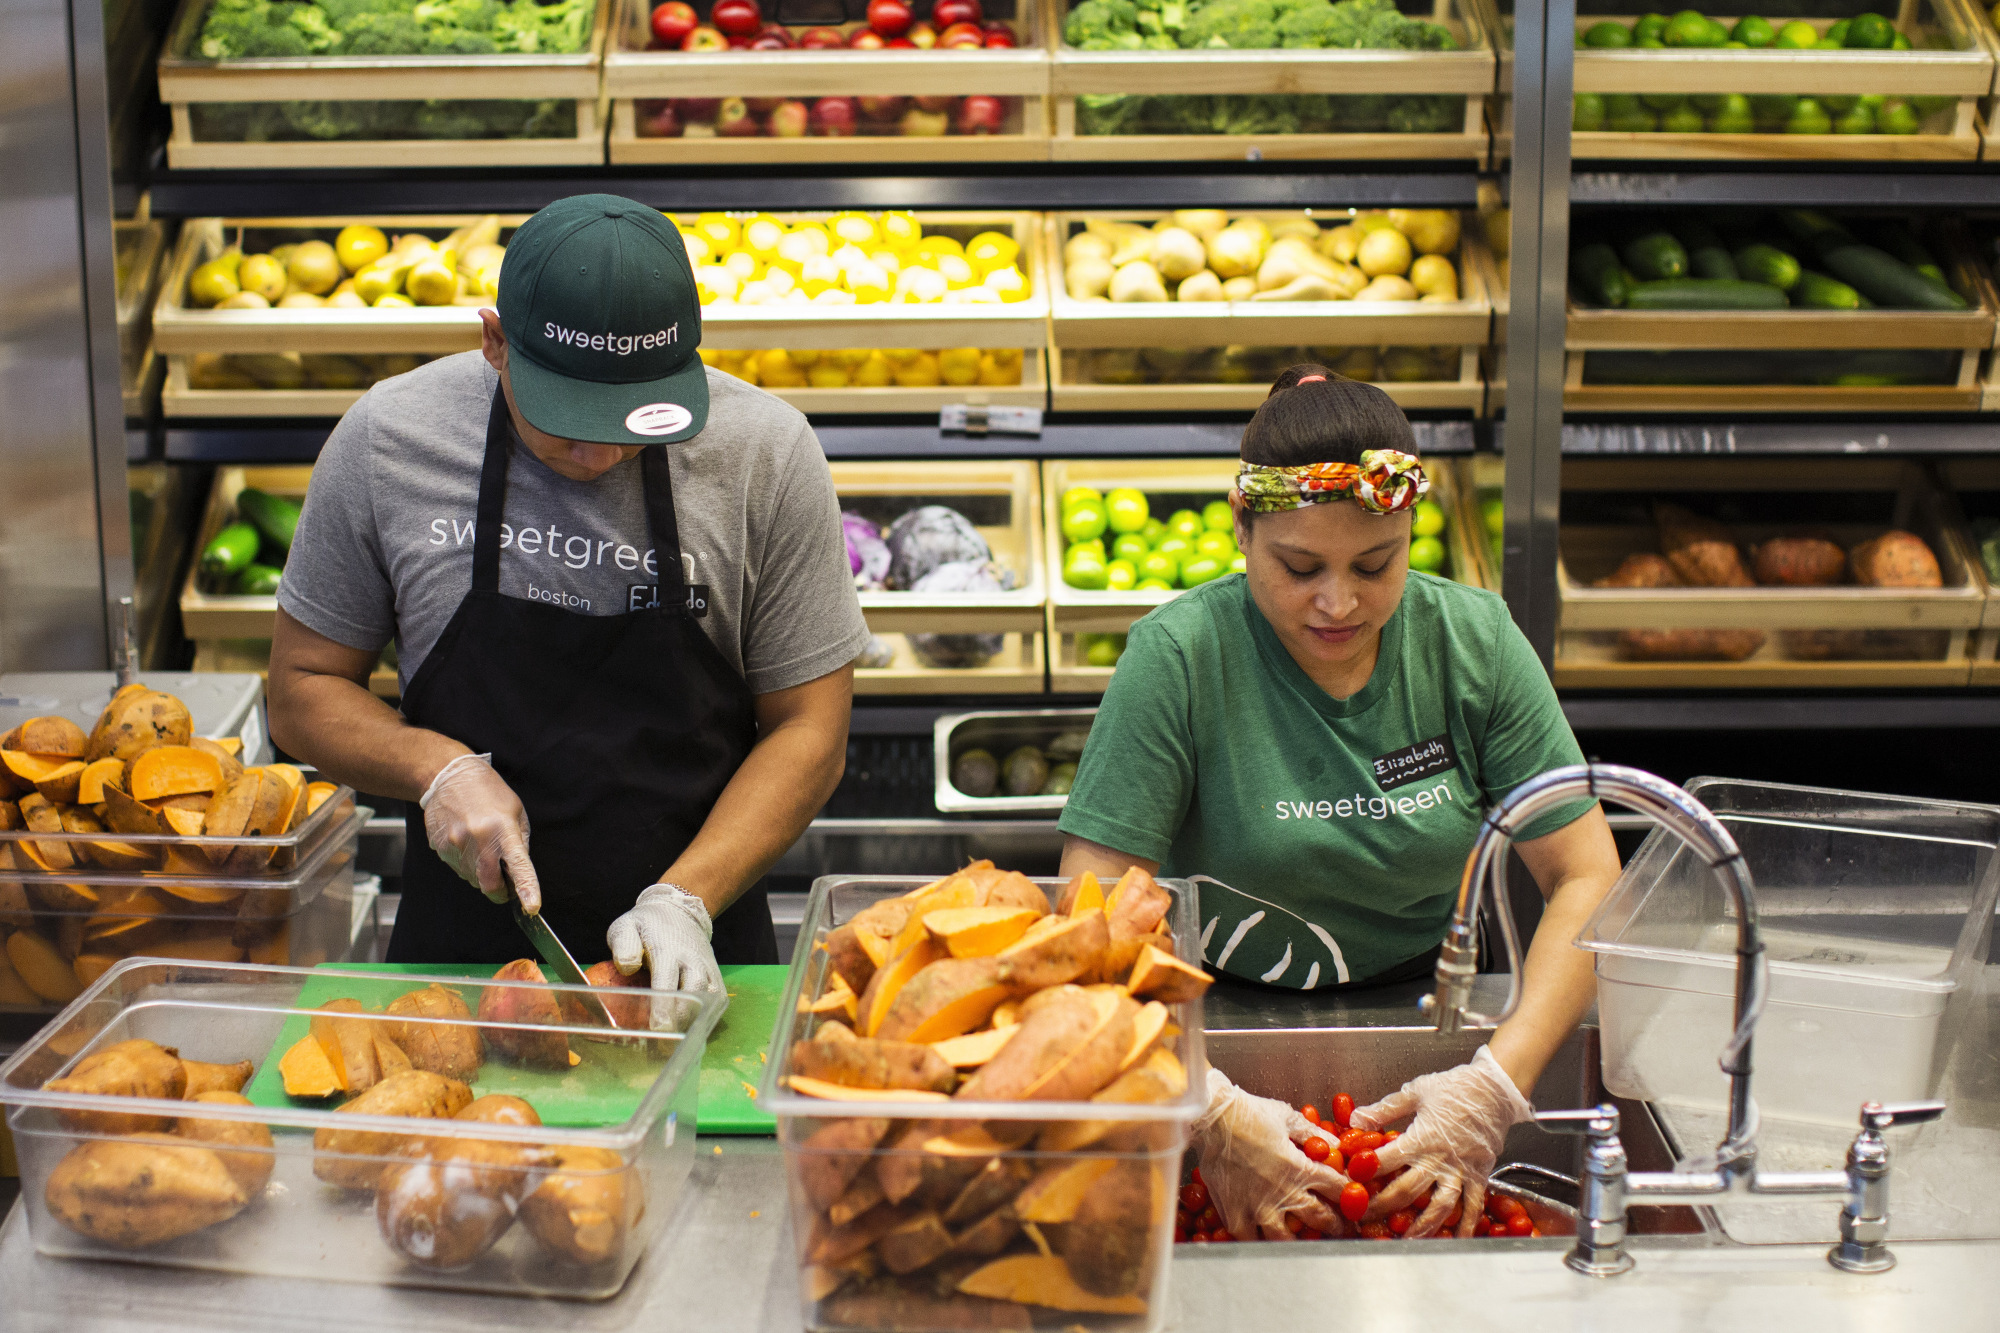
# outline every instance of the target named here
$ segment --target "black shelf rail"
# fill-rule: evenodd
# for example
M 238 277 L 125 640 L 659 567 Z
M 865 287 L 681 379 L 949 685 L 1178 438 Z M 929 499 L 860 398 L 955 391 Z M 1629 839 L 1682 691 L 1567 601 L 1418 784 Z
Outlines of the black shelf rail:
M 1905 163 L 1892 169 L 1863 167 L 1852 172 L 1829 170 L 1823 163 L 1790 167 L 1767 163 L 1693 170 L 1661 169 L 1660 163 L 1598 166 L 1572 172 L 1570 183 L 1571 206 L 1674 207 L 1708 205 L 1869 208 L 2000 208 L 2000 162 L 1970 163 Z

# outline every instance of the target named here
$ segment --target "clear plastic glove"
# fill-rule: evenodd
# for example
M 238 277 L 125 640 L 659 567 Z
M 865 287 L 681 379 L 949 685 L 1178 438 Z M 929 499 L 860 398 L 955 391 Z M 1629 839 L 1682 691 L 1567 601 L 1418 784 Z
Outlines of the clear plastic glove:
M 722 992 L 723 984 L 711 944 L 713 924 L 702 900 L 675 884 L 655 884 L 641 893 L 633 908 L 614 920 L 606 935 L 615 963 L 627 977 L 647 965 L 653 989 Z M 683 1031 L 695 1014 L 689 1003 L 661 996 L 654 999 L 649 1026 L 656 1031 Z
M 1239 1239 L 1292 1240 L 1285 1218 L 1291 1214 L 1326 1237 L 1348 1234 L 1348 1228 L 1334 1206 L 1348 1179 L 1331 1167 L 1309 1160 L 1293 1141 L 1310 1136 L 1329 1137 L 1283 1101 L 1246 1094 L 1218 1070 L 1208 1072 L 1209 1106 L 1193 1127 L 1199 1146 L 1199 1166 L 1210 1197 L 1230 1234 Z
M 1530 1120 L 1534 1110 L 1487 1048 L 1482 1046 L 1468 1064 L 1413 1079 L 1389 1097 L 1353 1112 L 1349 1123 L 1359 1129 L 1380 1130 L 1413 1115 L 1409 1128 L 1376 1152 L 1382 1175 L 1401 1167 L 1406 1171 L 1373 1198 L 1367 1216 L 1380 1217 L 1404 1209 L 1428 1191 L 1432 1200 L 1406 1234 L 1414 1238 L 1434 1234 L 1462 1202 L 1463 1211 L 1456 1235 L 1469 1238 L 1483 1208 L 1487 1182 L 1511 1126 Z
M 518 797 L 491 767 L 490 754 L 467 754 L 454 759 L 438 772 L 420 799 L 429 845 L 453 871 L 497 904 L 507 902 L 509 879 L 525 913 L 538 914 L 541 903 L 539 882 L 529 855 L 529 819 Z

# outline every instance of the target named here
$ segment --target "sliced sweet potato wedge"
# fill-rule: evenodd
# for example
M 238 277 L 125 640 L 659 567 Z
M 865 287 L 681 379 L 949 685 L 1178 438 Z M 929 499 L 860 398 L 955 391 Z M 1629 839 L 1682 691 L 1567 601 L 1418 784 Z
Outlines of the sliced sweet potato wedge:
M 85 766 L 77 759 L 59 765 L 34 783 L 37 793 L 50 802 L 57 805 L 72 805 L 78 800 L 80 781 Z
M 1079 1286 L 1061 1257 L 1039 1254 L 1012 1255 L 992 1261 L 963 1278 L 956 1289 L 963 1294 L 1034 1305 L 1067 1312 L 1142 1315 L 1147 1311 L 1147 1301 L 1138 1295 L 1099 1296 Z
M 877 1027 L 877 1036 L 912 1042 L 927 1043 L 958 1036 L 984 1025 L 998 1004 L 1009 998 L 1010 989 L 1000 978 L 1001 966 L 998 958 L 942 958 L 922 968 L 897 991 Z
M 189 742 L 189 746 L 215 758 L 220 768 L 222 784 L 227 785 L 241 775 L 244 766 L 236 756 L 236 752 L 213 739 L 206 737 L 194 737 Z M 240 749 L 240 738 L 232 738 L 237 744 Z
M 1151 933 L 1165 917 L 1172 905 L 1172 896 L 1142 867 L 1133 866 L 1121 877 L 1107 901 L 1106 910 L 1112 940 L 1141 937 Z
M 1056 910 L 1059 915 L 1070 916 L 1104 908 L 1105 900 L 1102 885 L 1093 872 L 1085 871 L 1075 877 L 1066 885 Z
M 113 758 L 106 758 L 87 764 L 80 776 L 76 800 L 81 804 L 94 806 L 106 800 L 105 791 L 107 787 L 125 787 L 126 762 Z
M 1041 1224 L 1063 1223 L 1073 1219 L 1085 1195 L 1115 1166 L 1115 1158 L 1097 1157 L 1051 1163 L 1043 1167 L 1015 1199 L 1015 1211 L 1021 1220 Z
M 159 745 L 144 751 L 131 763 L 128 790 L 135 800 L 149 802 L 176 796 L 213 793 L 224 785 L 221 763 L 217 756 L 189 745 Z
M 991 956 L 1017 941 L 1042 915 L 1029 908 L 1013 907 L 976 906 L 972 907 L 936 909 L 922 918 L 925 928 L 942 943 L 954 958 L 975 958 Z
M 21 751 L 8 749 L 0 751 L 0 760 L 14 776 L 30 786 L 73 761 L 60 757 L 45 757 Z
M 1018 1024 L 1002 1027 L 996 1027 L 932 1043 L 930 1048 L 954 1068 L 965 1069 L 977 1068 L 992 1060 L 1018 1030 Z
M 929 1047 L 904 1041 L 853 1037 L 845 1039 L 804 1041 L 793 1043 L 790 1067 L 805 1077 L 859 1088 L 908 1089 L 949 1092 L 956 1078 L 951 1065 Z
M 949 1097 L 944 1093 L 920 1089 L 898 1088 L 893 1089 L 853 1087 L 804 1076 L 792 1075 L 785 1080 L 792 1090 L 803 1095 L 829 1100 L 861 1102 L 900 1101 L 949 1101 Z
M 104 789 L 104 803 L 103 819 L 113 831 L 136 836 L 167 835 L 173 832 L 162 814 L 136 800 L 122 789 L 106 785 Z
M 173 831 L 183 837 L 198 837 L 202 835 L 205 825 L 205 814 L 201 811 L 193 810 L 180 807 L 167 807 L 161 811 Z
M 892 958 L 903 954 L 928 934 L 922 918 L 934 911 L 975 906 L 978 895 L 978 885 L 970 878 L 962 874 L 948 879 L 916 899 L 904 924 L 891 940 L 888 950 Z
M 39 793 L 33 793 L 22 797 L 18 803 L 18 810 L 27 829 L 33 833 L 64 834 L 60 813 L 54 805 Z M 55 841 L 22 842 L 22 847 L 46 869 L 58 872 L 71 869 L 77 864 L 75 854 L 71 844 Z
M 942 956 L 942 948 L 924 935 L 910 948 L 885 966 L 878 968 L 860 1002 L 860 1035 L 875 1036 L 897 994 L 921 970 Z
M 1024 935 L 1021 941 L 997 955 L 1000 981 L 1019 993 L 1036 992 L 1074 980 L 1096 964 L 1109 942 L 1108 925 L 1101 910 L 1092 910 L 1086 913 L 1054 918 L 1057 925 L 1032 937 Z
M 1133 966 L 1127 986 L 1131 994 L 1172 1004 L 1186 1002 L 1200 997 L 1213 982 L 1208 974 L 1149 943 Z

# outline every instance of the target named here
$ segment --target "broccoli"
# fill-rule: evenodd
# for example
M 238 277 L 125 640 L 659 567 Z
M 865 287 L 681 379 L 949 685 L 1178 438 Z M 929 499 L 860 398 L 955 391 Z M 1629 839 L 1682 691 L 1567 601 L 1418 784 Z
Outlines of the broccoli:
M 198 50 L 208 59 L 336 54 L 362 55 L 524 53 L 568 53 L 585 48 L 594 14 L 593 0 L 559 0 L 545 5 L 533 0 L 326 0 L 320 4 L 297 0 L 214 0 L 203 24 Z
M 1177 37 L 1188 16 L 1188 0 L 1135 0 L 1137 29 L 1149 46 L 1154 45 L 1157 39 L 1166 39 L 1163 49 L 1178 49 Z
M 1279 10 L 1274 0 L 1212 0 L 1193 11 L 1179 35 L 1179 46 L 1189 49 L 1208 47 L 1242 49 L 1272 49 L 1279 45 L 1277 22 Z
M 427 29 L 421 52 L 427 55 L 492 54 L 500 49 L 492 36 L 486 33 L 459 28 L 433 28 Z
M 277 5 L 272 6 L 274 15 L 281 10 L 285 11 L 284 18 L 286 25 L 298 32 L 312 54 L 324 54 L 335 50 L 342 42 L 342 34 L 329 24 L 323 12 L 313 4 Z
M 1138 46 L 1137 10 L 1130 0 L 1084 0 L 1069 11 L 1064 27 L 1064 39 L 1073 47 L 1090 50 L 1129 48 Z
M 429 29 L 462 29 L 480 32 L 490 32 L 494 26 L 497 7 L 491 0 L 420 0 L 411 11 L 412 18 Z
M 1461 124 L 1465 115 L 1463 98 L 1447 95 L 1410 95 L 1392 99 L 1387 115 L 1387 129 L 1399 133 L 1438 133 L 1453 130 Z
M 344 53 L 355 55 L 389 55 L 413 53 L 421 50 L 425 39 L 424 29 L 407 12 L 366 12 L 355 15 L 345 26 Z
M 303 31 L 288 22 L 288 13 L 263 0 L 219 0 L 204 23 L 199 45 L 202 56 L 209 59 L 281 57 L 310 55 L 312 49 Z
M 1155 99 L 1134 95 L 1105 95 L 1083 94 L 1077 97 L 1078 132 L 1084 135 L 1110 135 L 1142 133 L 1148 128 L 1147 117 L 1148 103 L 1155 101 L 1171 101 L 1177 99 Z M 1092 4 L 1100 0 L 1086 0 Z

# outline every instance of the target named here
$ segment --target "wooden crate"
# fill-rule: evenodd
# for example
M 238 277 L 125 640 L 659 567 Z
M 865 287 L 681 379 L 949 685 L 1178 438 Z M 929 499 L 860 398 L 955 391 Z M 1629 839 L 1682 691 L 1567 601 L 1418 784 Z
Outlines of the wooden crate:
M 365 387 L 349 389 L 305 387 L 295 389 L 197 388 L 190 383 L 189 356 L 175 355 L 166 357 L 166 374 L 161 394 L 162 414 L 168 418 L 340 418 L 366 391 Z
M 2000 460 L 1988 456 L 1939 460 L 1934 465 L 1948 523 L 1966 534 L 1970 561 L 1975 571 L 1985 582 L 1988 598 L 1979 624 L 1989 629 L 2000 629 L 2000 587 L 1987 577 L 1978 542 L 1971 532 L 1969 518 L 2000 517 Z
M 1883 495 L 1888 502 L 1881 520 L 1816 522 L 1804 511 L 1796 521 L 1731 524 L 1732 535 L 1743 544 L 1780 535 L 1824 532 L 1848 547 L 1896 526 L 1921 535 L 1939 559 L 1946 586 L 1935 590 L 1842 586 L 1815 588 L 1597 588 L 1590 585 L 1630 554 L 1659 550 L 1652 526 L 1564 523 L 1556 577 L 1561 607 L 1555 678 L 1559 687 L 1588 688 L 1936 686 L 1962 684 L 1969 678 L 1970 631 L 1979 624 L 1986 598 L 1986 580 L 1943 498 L 1916 464 L 1889 459 L 1817 460 L 1808 468 L 1789 460 L 1574 460 L 1565 467 L 1565 492 L 1761 494 L 1800 498 L 1803 511 L 1810 496 Z M 1744 662 L 1625 661 L 1614 640 L 1625 629 L 1755 629 L 1770 632 L 1764 647 Z M 1937 637 L 1930 655 L 1913 659 L 1799 660 L 1786 654 L 1784 630 L 1928 631 Z
M 1046 161 L 1049 154 L 1049 58 L 1042 42 L 1042 0 L 1023 0 L 1014 24 L 1021 46 L 1002 50 L 820 50 L 684 52 L 648 49 L 650 0 L 621 0 L 605 65 L 605 92 L 612 100 L 609 154 L 611 163 L 785 163 Z M 805 138 L 639 137 L 634 104 L 638 98 L 754 96 L 811 98 L 838 95 L 957 96 L 983 94 L 1021 99 L 1008 133 L 991 135 L 809 137 Z M 848 33 L 864 24 L 827 24 Z
M 1485 245 L 1472 218 L 1466 217 L 1456 261 L 1462 298 L 1454 302 L 1361 302 L 1351 301 L 1247 302 L 1085 302 L 1071 299 L 1062 285 L 1064 244 L 1092 218 L 1152 225 L 1167 214 L 1163 210 L 1048 215 L 1042 238 L 1043 264 L 1048 278 L 1053 347 L 1072 348 L 1334 345 L 1485 345 L 1491 333 L 1492 301 L 1488 285 L 1491 268 L 1481 257 Z M 1352 215 L 1352 210 L 1311 210 L 1303 214 L 1316 222 L 1338 225 Z
M 1085 51 L 1066 46 L 1059 36 L 1067 5 L 1050 5 L 1047 43 L 1051 52 L 1055 118 L 1052 156 L 1057 161 L 1325 159 L 1486 159 L 1489 145 L 1484 108 L 1494 88 L 1495 58 L 1491 19 L 1484 5 L 1463 0 L 1436 0 L 1432 20 L 1452 29 L 1463 49 L 1446 53 L 1390 50 L 1273 50 Z M 1439 133 L 1400 134 L 1387 132 L 1274 135 L 1084 135 L 1077 132 L 1076 97 L 1083 94 L 1195 95 L 1291 93 L 1358 94 L 1387 93 L 1465 95 L 1465 117 L 1459 128 Z
M 180 598 L 183 632 L 191 641 L 271 639 L 278 605 L 275 595 L 254 596 L 203 591 L 198 576 L 198 554 L 236 515 L 236 497 L 248 487 L 296 501 L 303 501 L 311 472 L 310 465 L 219 467 L 196 533 Z
M 1083 361 L 1087 348 L 1051 351 L 1055 372 L 1050 388 L 1050 405 L 1056 411 L 1253 411 L 1269 395 L 1269 382 L 1108 384 L 1091 382 Z M 1456 379 L 1375 382 L 1404 409 L 1460 410 L 1478 414 L 1483 408 L 1485 393 L 1478 346 L 1461 348 Z
M 1961 355 L 1957 376 L 1951 384 L 1863 386 L 1782 385 L 1585 384 L 1584 350 L 1566 353 L 1564 407 L 1573 411 L 1710 413 L 1810 412 L 1853 413 L 1896 411 L 1962 412 L 1978 410 L 1982 392 L 1978 380 L 1982 351 L 1967 348 Z
M 172 168 L 481 167 L 525 165 L 595 165 L 604 162 L 602 65 L 613 0 L 599 0 L 591 37 L 585 50 L 569 55 L 517 55 L 314 57 L 210 61 L 198 56 L 199 35 L 211 0 L 182 0 L 157 68 L 159 96 L 172 112 L 167 161 Z M 428 139 L 234 142 L 196 140 L 190 108 L 201 103 L 253 103 L 310 100 L 378 102 L 440 100 L 576 100 L 576 134 L 568 138 L 433 140 Z
M 1975 100 L 1993 86 L 1995 59 L 1978 30 L 1982 24 L 1962 0 L 1901 0 L 1895 26 L 1919 48 L 1908 51 L 1824 51 L 1692 49 L 1576 48 L 1574 86 L 1578 93 L 1730 93 L 1847 95 L 1898 94 L 1957 97 L 1954 109 L 1933 117 L 1916 135 L 1795 135 L 1582 131 L 1572 134 L 1572 157 L 1585 159 L 1972 160 L 1979 154 L 1981 136 Z M 1577 33 L 1611 16 L 1593 14 L 1577 18 Z M 1921 49 L 1932 36 L 1942 36 L 1952 49 Z M 1806 19 L 1823 32 L 1834 18 Z M 1732 26 L 1737 16 L 1717 17 Z
M 443 233 L 479 219 L 473 215 L 392 217 L 206 218 L 186 222 L 154 312 L 155 347 L 166 353 L 294 351 L 337 354 L 404 353 L 443 355 L 480 346 L 479 308 L 492 306 L 489 298 L 454 305 L 395 309 L 211 310 L 186 305 L 187 279 L 199 264 L 219 253 L 238 229 L 310 230 L 331 235 L 350 223 L 369 223 L 393 230 Z M 983 230 L 1007 230 L 1021 245 L 1020 263 L 1033 293 L 1025 300 L 1004 305 L 876 304 L 843 307 L 711 305 L 702 314 L 702 346 L 711 348 L 994 347 L 1041 348 L 1045 342 L 1048 307 L 1039 240 L 1039 215 L 1023 212 L 957 211 L 920 214 L 925 229 L 967 238 Z M 503 238 L 528 215 L 501 215 Z M 787 220 L 824 214 L 785 214 Z
M 1054 694 L 1103 694 L 1115 672 L 1115 667 L 1096 666 L 1087 662 L 1079 631 L 1058 631 L 1054 625 L 1054 609 L 1052 605 L 1048 610 L 1050 622 L 1048 631 L 1049 673 L 1049 689 Z
M 880 635 L 896 656 L 887 668 L 857 667 L 854 673 L 854 692 L 859 695 L 917 694 L 934 695 L 1040 694 L 1046 690 L 1046 666 L 1041 633 L 1006 633 L 1002 651 L 982 667 L 961 669 L 933 668 L 920 663 L 902 634 Z
M 128 420 L 137 421 L 148 417 L 151 400 L 161 395 L 162 362 L 149 342 L 132 351 L 121 354 L 120 381 L 123 414 Z
M 830 464 L 835 489 L 845 510 L 870 500 L 888 501 L 879 520 L 886 526 L 892 515 L 923 504 L 942 504 L 973 509 L 969 517 L 990 545 L 995 562 L 1016 574 L 1015 589 L 989 594 L 932 594 L 903 591 L 863 591 L 859 597 L 872 631 L 950 633 L 1020 631 L 1032 636 L 1042 630 L 1046 587 L 1043 559 L 1038 465 L 1029 461 L 898 461 L 890 462 L 835 462 Z

